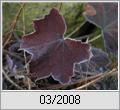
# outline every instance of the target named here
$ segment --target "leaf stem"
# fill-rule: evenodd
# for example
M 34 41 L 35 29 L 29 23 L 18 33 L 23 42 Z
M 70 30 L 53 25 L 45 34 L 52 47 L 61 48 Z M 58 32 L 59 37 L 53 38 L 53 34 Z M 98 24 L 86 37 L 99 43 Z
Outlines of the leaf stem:
M 68 38 L 69 38 L 74 34 L 82 27 L 85 22 L 84 22 L 80 25 L 69 34 L 65 37 Z
M 100 38 L 101 36 L 101 34 L 99 34 L 99 35 L 88 41 L 90 43 Z

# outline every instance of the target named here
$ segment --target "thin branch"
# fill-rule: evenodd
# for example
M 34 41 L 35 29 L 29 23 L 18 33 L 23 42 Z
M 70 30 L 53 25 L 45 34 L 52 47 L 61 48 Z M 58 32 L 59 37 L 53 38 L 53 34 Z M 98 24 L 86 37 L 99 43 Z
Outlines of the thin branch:
M 24 8 L 25 4 L 26 3 L 23 3 L 17 13 L 12 23 L 10 32 L 6 33 L 5 37 L 7 37 L 3 43 L 3 47 L 5 47 L 8 43 L 10 40 L 12 36 L 12 32 L 13 32 L 15 28 L 19 17 L 21 13 L 23 8 Z M 8 35 L 9 35 L 9 36 L 8 37 Z
M 12 85 L 21 90 L 23 90 L 23 88 L 18 85 L 13 81 L 9 78 L 9 77 L 5 72 L 3 69 L 3 74 L 4 76 Z
M 81 86 L 77 88 L 76 89 L 76 90 L 80 90 L 85 88 L 86 87 L 90 86 L 90 85 L 95 83 L 100 80 L 106 77 L 117 73 L 117 71 L 116 73 L 117 69 L 112 69 L 114 70 L 109 71 L 111 72 L 105 73 L 99 77 Z
M 39 89 L 45 89 L 58 90 L 63 90 L 67 88 L 70 88 L 71 91 L 72 89 L 75 90 L 79 90 L 77 89 L 81 87 L 81 89 L 86 88 L 84 87 L 88 87 L 89 83 L 90 85 L 96 82 L 93 81 L 97 81 L 99 79 L 100 81 L 100 79 L 110 75 L 115 74 L 112 72 L 114 72 L 118 69 L 113 69 L 113 70 L 107 73 L 99 74 L 98 74 L 94 76 L 87 77 L 87 80 L 86 78 L 80 81 L 75 82 L 75 83 L 64 85 L 60 84 L 56 84 L 48 87 L 42 88 Z
M 53 89 L 51 90 L 55 89 L 60 90 L 58 89 L 63 90 L 66 88 L 69 88 L 74 89 L 74 88 L 79 86 L 83 84 L 85 84 L 86 80 L 87 80 L 87 82 L 91 82 L 89 81 L 96 79 L 94 78 L 98 78 L 101 74 L 99 74 L 97 75 L 88 77 L 87 79 L 86 78 L 80 81 L 75 82 L 75 83 L 63 85 L 61 84 L 57 84 L 47 87 L 46 88 L 47 89 Z M 44 89 L 44 88 L 40 88 L 40 89 Z

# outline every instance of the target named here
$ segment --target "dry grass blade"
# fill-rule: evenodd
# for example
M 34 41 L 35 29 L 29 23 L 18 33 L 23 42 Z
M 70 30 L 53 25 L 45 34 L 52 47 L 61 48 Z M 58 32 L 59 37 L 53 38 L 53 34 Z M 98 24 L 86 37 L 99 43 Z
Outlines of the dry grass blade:
M 14 20 L 13 21 L 11 27 L 10 32 L 6 33 L 3 43 L 3 47 L 5 47 L 7 45 L 10 40 L 12 36 L 12 32 L 13 32 L 15 28 L 19 17 L 25 5 L 25 3 L 23 3 L 17 13 Z
M 61 11 L 62 7 L 62 5 L 64 4 L 60 3 L 59 11 Z
M 114 69 L 110 71 L 110 72 L 102 74 L 102 75 L 95 79 L 81 86 L 76 88 L 76 90 L 79 90 L 84 89 L 84 88 L 89 86 L 93 84 L 102 79 L 106 77 L 117 73 L 117 71 L 116 73 L 117 69 Z

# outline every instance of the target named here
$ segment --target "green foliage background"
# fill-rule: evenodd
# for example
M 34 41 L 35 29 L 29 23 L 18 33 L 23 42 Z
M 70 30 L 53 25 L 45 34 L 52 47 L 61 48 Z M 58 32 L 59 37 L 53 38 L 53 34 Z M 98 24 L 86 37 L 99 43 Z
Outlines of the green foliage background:
M 79 25 L 84 21 L 84 17 L 82 16 L 83 8 L 83 4 L 79 3 L 61 3 L 63 4 L 59 3 L 26 3 L 24 8 L 18 21 L 17 25 L 16 30 L 22 31 L 23 29 L 23 25 L 24 25 L 25 25 L 26 29 L 26 33 L 32 32 L 33 30 L 33 20 L 42 18 L 47 14 L 48 14 L 51 9 L 53 8 L 57 8 L 59 9 L 61 7 L 60 13 L 61 11 L 61 13 L 65 18 L 68 29 L 67 28 L 67 33 L 70 33 L 73 29 Z M 14 18 L 16 14 L 19 9 L 21 4 L 19 3 L 4 3 L 3 6 L 3 33 L 7 32 L 8 30 L 9 32 L 9 27 L 11 22 Z M 25 20 L 25 24 L 23 24 L 23 19 Z

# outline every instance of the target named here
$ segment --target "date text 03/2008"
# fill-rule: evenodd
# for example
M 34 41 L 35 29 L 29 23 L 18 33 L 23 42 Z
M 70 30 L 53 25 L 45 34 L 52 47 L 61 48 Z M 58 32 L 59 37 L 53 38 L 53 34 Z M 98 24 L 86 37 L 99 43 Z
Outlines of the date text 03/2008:
M 59 104 L 80 104 L 80 95 L 53 95 L 55 96 L 47 95 L 40 95 L 40 104 L 56 104 L 54 103 Z

